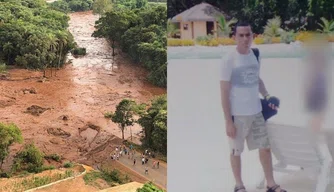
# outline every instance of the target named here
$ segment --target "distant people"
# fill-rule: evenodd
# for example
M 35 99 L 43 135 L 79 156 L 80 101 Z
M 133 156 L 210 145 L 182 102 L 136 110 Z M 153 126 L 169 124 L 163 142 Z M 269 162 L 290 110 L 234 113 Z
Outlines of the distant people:
M 145 158 L 143 156 L 142 161 L 142 165 L 146 164 L 145 163 Z
M 133 161 L 133 165 L 134 167 L 136 163 L 136 159 L 134 159 Z
M 148 174 L 148 167 L 145 167 L 145 174 Z
M 156 161 L 154 161 L 152 167 L 154 170 L 156 166 Z
M 157 169 L 159 169 L 159 166 L 160 162 L 158 160 L 157 165 Z

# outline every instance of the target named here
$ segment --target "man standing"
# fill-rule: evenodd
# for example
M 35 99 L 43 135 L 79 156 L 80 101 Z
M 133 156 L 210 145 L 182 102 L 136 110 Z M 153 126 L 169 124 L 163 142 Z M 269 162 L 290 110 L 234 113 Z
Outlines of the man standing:
M 273 176 L 272 160 L 269 140 L 265 123 L 262 113 L 262 108 L 259 96 L 259 91 L 268 101 L 270 97 L 266 89 L 264 84 L 259 75 L 260 69 L 260 64 L 251 48 L 253 36 L 250 24 L 246 22 L 238 22 L 235 28 L 235 34 L 237 45 L 236 49 L 226 56 L 222 64 L 220 85 L 221 87 L 221 93 L 222 105 L 224 113 L 226 126 L 226 132 L 229 138 L 231 152 L 230 157 L 232 169 L 235 178 L 236 184 L 234 192 L 246 192 L 241 176 L 241 154 L 244 148 L 244 141 L 247 140 L 249 150 L 259 149 L 260 160 L 262 165 L 267 183 L 267 192 L 287 192 L 275 183 Z M 277 106 L 269 104 L 272 109 L 277 109 Z

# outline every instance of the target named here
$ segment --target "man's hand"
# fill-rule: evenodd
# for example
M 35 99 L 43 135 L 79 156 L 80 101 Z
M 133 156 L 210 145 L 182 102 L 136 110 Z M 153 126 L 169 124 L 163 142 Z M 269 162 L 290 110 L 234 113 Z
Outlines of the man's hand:
M 227 136 L 229 136 L 231 138 L 235 138 L 236 134 L 236 129 L 234 125 L 233 121 L 229 121 L 227 122 L 226 123 L 226 132 Z
M 269 103 L 268 106 L 274 110 L 277 110 L 279 106 L 280 102 L 280 100 L 276 97 L 268 95 L 266 96 L 265 97 L 265 98 L 268 102 Z

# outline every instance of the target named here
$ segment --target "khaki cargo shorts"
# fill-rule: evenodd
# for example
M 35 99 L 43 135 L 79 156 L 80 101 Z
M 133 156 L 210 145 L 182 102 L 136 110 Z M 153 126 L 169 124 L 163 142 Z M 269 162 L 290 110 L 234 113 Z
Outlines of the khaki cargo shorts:
M 244 149 L 244 144 L 245 140 L 247 141 L 248 149 L 251 150 L 257 149 L 270 148 L 270 143 L 269 141 L 267 129 L 265 125 L 265 121 L 263 117 L 262 112 L 258 113 L 259 114 L 248 116 L 235 116 L 233 117 L 234 121 L 234 124 L 236 128 L 236 137 L 232 139 L 232 138 L 229 137 L 230 148 L 231 150 L 231 154 L 236 156 L 241 155 Z

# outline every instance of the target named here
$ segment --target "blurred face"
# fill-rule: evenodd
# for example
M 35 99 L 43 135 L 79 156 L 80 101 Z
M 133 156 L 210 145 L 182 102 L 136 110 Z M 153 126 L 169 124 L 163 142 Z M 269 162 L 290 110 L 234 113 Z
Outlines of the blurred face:
M 236 34 L 235 39 L 236 37 L 237 46 L 243 49 L 249 49 L 251 45 L 253 38 L 253 36 L 252 31 L 250 26 L 238 26 L 236 30 Z

